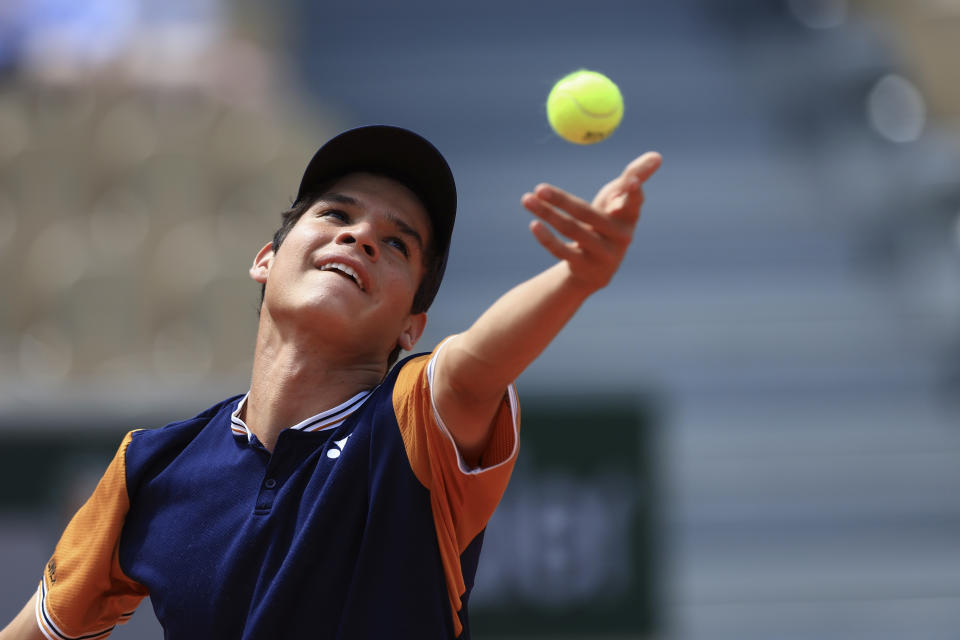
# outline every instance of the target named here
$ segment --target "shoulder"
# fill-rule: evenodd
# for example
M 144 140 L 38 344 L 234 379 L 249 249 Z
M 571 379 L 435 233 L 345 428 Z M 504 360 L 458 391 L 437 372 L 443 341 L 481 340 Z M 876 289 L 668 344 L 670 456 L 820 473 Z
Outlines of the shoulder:
M 365 412 L 378 411 L 384 409 L 389 410 L 401 398 L 409 395 L 417 386 L 418 379 L 426 384 L 426 370 L 431 353 L 425 352 L 410 355 L 397 362 L 390 370 L 376 388 L 373 389 L 363 408 Z
M 134 432 L 134 440 L 142 439 L 149 440 L 155 439 L 175 438 L 179 435 L 197 431 L 215 419 L 224 417 L 228 420 L 231 413 L 236 409 L 237 403 L 244 395 L 240 394 L 228 398 L 215 404 L 196 415 L 188 419 L 172 422 L 158 428 L 143 428 Z
M 426 371 L 430 361 L 431 357 L 435 352 L 421 352 L 410 355 L 396 363 L 385 379 L 383 383 L 390 383 L 391 387 L 395 387 L 397 382 L 419 374 Z
M 419 377 L 426 375 L 429 367 L 432 362 L 432 357 L 435 352 L 424 352 L 411 355 L 397 363 L 394 367 L 388 379 L 394 379 L 391 388 L 403 387 L 410 384 L 411 381 Z
M 128 473 L 137 471 L 157 461 L 178 455 L 185 448 L 196 441 L 205 428 L 222 424 L 225 435 L 230 435 L 230 417 L 242 395 L 235 395 L 215 404 L 189 419 L 173 422 L 159 428 L 143 428 L 132 432 L 131 440 L 126 452 L 126 462 Z

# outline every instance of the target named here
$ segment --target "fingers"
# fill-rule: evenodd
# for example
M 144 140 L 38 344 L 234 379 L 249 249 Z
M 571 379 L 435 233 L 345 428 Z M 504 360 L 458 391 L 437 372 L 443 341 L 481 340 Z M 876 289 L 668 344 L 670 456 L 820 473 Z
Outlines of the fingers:
M 539 219 L 530 222 L 530 230 L 542 246 L 557 259 L 566 262 L 576 280 L 595 289 L 606 285 L 617 269 L 631 241 L 644 199 L 643 185 L 660 167 L 662 159 L 657 152 L 648 152 L 631 161 L 621 174 L 602 188 L 591 204 L 553 185 L 541 184 L 521 198 L 523 205 Z
M 557 208 L 535 194 L 525 194 L 522 200 L 525 207 L 538 218 L 564 236 L 575 242 L 584 250 L 588 252 L 602 250 L 604 239 L 607 235 L 582 221 Z M 587 217 L 593 218 L 595 214 L 591 211 Z M 584 214 L 581 209 L 573 209 L 579 213 Z M 538 234 L 538 239 L 543 239 Z M 544 231 L 550 232 L 544 227 Z
M 624 176 L 633 176 L 637 178 L 641 184 L 647 181 L 656 171 L 662 165 L 662 156 L 657 152 L 647 152 L 630 162 L 622 174 Z
M 546 250 L 559 260 L 570 261 L 578 258 L 583 254 L 578 249 L 562 241 L 556 237 L 544 223 L 537 220 L 530 221 L 529 227 L 534 236 Z
M 621 218 L 632 223 L 636 221 L 639 217 L 640 208 L 644 200 L 644 195 L 641 183 L 638 179 L 632 176 L 625 176 L 616 180 L 600 202 L 599 207 L 615 218 Z
M 556 210 L 562 211 L 584 224 L 604 235 L 609 235 L 616 232 L 616 224 L 594 207 L 582 199 L 550 185 L 542 184 L 534 189 L 533 197 L 542 202 L 548 203 Z M 566 234 L 563 230 L 558 228 L 562 233 Z
M 640 208 L 643 203 L 643 185 L 661 165 L 662 159 L 659 153 L 653 152 L 648 152 L 633 160 L 619 176 L 602 187 L 593 201 L 594 207 L 613 216 L 634 223 L 639 217 Z

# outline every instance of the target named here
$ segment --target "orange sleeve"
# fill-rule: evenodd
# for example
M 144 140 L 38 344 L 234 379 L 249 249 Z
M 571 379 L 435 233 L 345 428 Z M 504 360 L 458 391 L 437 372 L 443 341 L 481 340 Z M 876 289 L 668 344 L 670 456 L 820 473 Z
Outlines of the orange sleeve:
M 119 548 L 120 536 L 129 505 L 126 483 L 125 454 L 132 437 L 132 432 L 127 434 L 114 458 L 88 501 L 79 509 L 66 528 L 46 568 L 38 590 L 37 605 L 37 622 L 44 635 L 49 639 L 78 638 L 103 638 L 109 635 L 116 624 L 126 622 L 142 599 L 148 595 L 146 588 L 127 577 L 119 565 Z
M 460 610 L 465 586 L 459 557 L 474 538 L 483 530 L 506 489 L 517 455 L 519 443 L 519 409 L 514 387 L 510 385 L 495 419 L 490 441 L 481 456 L 480 466 L 472 469 L 466 466 L 449 432 L 435 409 L 430 390 L 433 356 L 442 348 L 442 344 L 430 355 L 412 359 L 400 370 L 393 392 L 393 403 L 408 459 L 417 478 L 430 492 L 431 506 L 457 634 L 462 630 L 456 612 Z

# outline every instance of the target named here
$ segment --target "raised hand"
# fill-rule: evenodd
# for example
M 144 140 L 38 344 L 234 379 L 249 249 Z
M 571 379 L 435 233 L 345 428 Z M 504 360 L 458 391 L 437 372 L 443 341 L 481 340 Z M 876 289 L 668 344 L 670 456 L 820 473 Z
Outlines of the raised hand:
M 591 204 L 553 185 L 541 184 L 521 198 L 523 205 L 539 219 L 530 222 L 531 232 L 552 255 L 567 264 L 571 278 L 580 286 L 592 291 L 606 286 L 617 270 L 631 241 L 644 198 L 643 185 L 661 165 L 661 156 L 655 152 L 649 152 L 632 161 L 619 176 L 600 189 Z M 561 240 L 556 233 L 566 237 L 568 241 Z

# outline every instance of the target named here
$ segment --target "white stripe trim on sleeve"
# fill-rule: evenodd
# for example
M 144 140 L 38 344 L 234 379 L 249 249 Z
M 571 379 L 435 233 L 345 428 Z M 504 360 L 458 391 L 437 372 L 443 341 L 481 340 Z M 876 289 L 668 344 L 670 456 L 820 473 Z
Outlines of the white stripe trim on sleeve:
M 427 378 L 430 389 L 431 404 L 434 417 L 440 429 L 456 450 L 458 466 L 461 472 L 467 475 L 477 475 L 491 470 L 508 463 L 516 454 L 519 443 L 518 419 L 518 400 L 514 383 L 508 385 L 507 394 L 510 407 L 513 430 L 513 448 L 505 460 L 492 466 L 471 468 L 466 464 L 460 450 L 443 420 L 439 414 L 433 394 L 433 380 L 438 353 L 450 342 L 458 336 L 454 335 L 449 337 L 440 343 L 431 355 L 427 365 Z
M 41 632 L 47 640 L 85 640 L 90 639 L 105 638 L 111 634 L 115 627 L 115 625 L 103 630 L 78 636 L 72 636 L 65 633 L 54 623 L 47 608 L 46 599 L 47 591 L 44 579 L 42 577 L 38 588 L 36 610 L 37 623 Z M 49 635 L 48 630 L 53 632 L 56 635 Z

